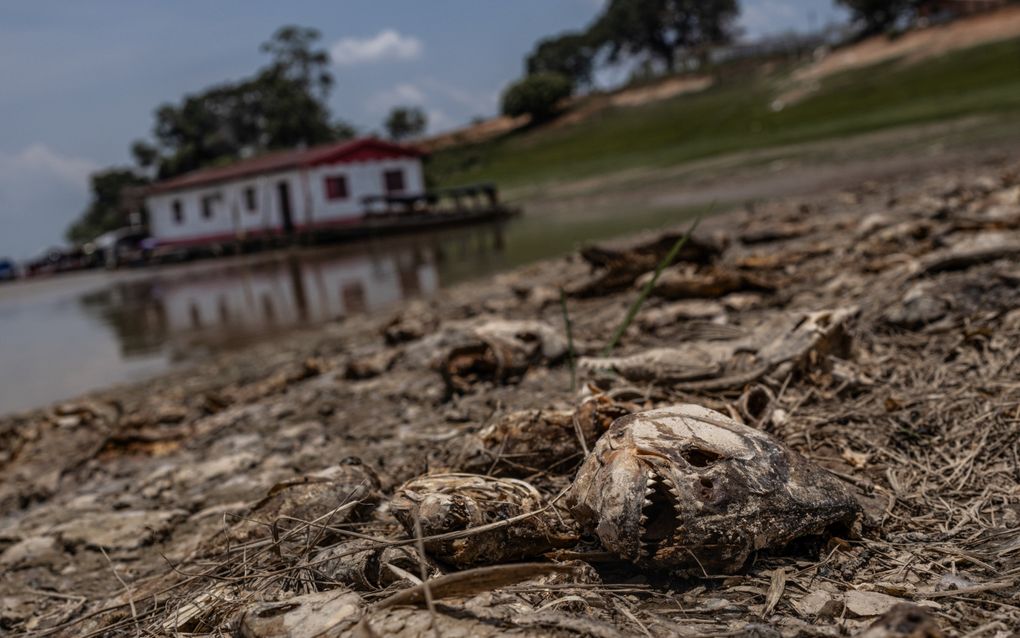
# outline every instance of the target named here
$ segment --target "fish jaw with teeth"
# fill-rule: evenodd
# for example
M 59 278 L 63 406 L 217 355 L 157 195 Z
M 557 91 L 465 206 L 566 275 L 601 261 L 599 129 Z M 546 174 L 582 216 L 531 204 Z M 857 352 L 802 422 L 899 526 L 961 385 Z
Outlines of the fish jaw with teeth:
M 693 575 L 739 571 L 753 551 L 783 545 L 801 536 L 820 533 L 833 524 L 850 522 L 856 513 L 856 503 L 843 483 L 770 436 L 736 422 L 719 413 L 694 405 L 681 405 L 634 414 L 616 420 L 582 466 L 567 495 L 567 505 L 580 524 L 597 535 L 608 550 L 643 567 Z

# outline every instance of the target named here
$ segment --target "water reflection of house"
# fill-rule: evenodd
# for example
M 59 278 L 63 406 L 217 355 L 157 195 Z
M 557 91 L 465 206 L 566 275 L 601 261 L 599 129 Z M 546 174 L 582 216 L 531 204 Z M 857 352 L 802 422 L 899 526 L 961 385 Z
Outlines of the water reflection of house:
M 358 312 L 374 312 L 407 298 L 434 293 L 442 283 L 449 284 L 499 269 L 504 243 L 501 224 L 484 226 L 348 247 L 338 254 L 338 248 L 308 249 L 172 267 L 116 278 L 109 286 L 87 293 L 79 299 L 86 313 L 109 327 L 115 333 L 124 356 L 146 355 L 166 347 L 174 354 L 187 354 L 196 346 L 203 352 L 248 341 L 253 337 L 281 333 L 288 327 L 327 321 Z
M 320 322 L 389 305 L 402 299 L 434 292 L 439 285 L 432 256 L 415 249 L 380 257 L 365 255 L 347 257 L 287 259 L 259 264 L 249 268 L 210 273 L 197 280 L 181 279 L 165 284 L 160 292 L 160 301 L 165 310 L 170 334 L 226 329 L 243 333 L 263 332 L 278 327 Z

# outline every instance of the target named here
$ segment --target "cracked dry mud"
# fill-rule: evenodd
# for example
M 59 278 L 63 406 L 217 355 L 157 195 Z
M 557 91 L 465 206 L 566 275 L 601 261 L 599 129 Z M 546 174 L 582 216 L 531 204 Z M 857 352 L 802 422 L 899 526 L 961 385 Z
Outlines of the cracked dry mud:
M 1020 165 L 999 162 L 907 179 L 891 179 L 817 197 L 765 203 L 709 219 L 608 358 L 602 348 L 677 232 L 617 242 L 450 290 L 379 317 L 357 317 L 213 359 L 159 379 L 0 419 L 0 633 L 43 636 L 198 635 L 277 636 L 415 635 L 692 636 L 1009 636 L 1020 624 Z M 578 369 L 573 391 L 559 289 L 566 291 Z

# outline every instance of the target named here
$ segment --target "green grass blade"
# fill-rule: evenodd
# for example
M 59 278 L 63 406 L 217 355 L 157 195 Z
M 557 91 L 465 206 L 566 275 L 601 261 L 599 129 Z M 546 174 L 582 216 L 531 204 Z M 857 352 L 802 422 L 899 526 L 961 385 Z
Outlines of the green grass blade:
M 701 221 L 700 215 L 694 221 L 688 230 L 677 241 L 657 266 L 653 276 L 643 288 L 639 296 L 631 305 L 624 319 L 614 333 L 602 352 L 602 356 L 608 356 L 616 346 L 622 336 L 631 324 L 643 305 L 664 269 L 672 263 L 689 239 Z

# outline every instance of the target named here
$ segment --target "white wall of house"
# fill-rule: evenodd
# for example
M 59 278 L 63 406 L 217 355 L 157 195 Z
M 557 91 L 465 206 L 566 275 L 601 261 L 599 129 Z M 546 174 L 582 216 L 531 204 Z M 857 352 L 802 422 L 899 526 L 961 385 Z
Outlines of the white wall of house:
M 290 193 L 292 221 L 297 227 L 357 219 L 364 211 L 361 199 L 366 196 L 383 194 L 385 171 L 400 170 L 404 173 L 405 195 L 419 195 L 425 192 L 422 164 L 419 158 L 395 158 L 391 159 L 340 163 L 263 175 L 153 195 L 147 199 L 151 235 L 160 242 L 221 241 L 244 235 L 284 230 L 278 184 L 286 181 Z M 325 179 L 338 176 L 346 177 L 348 197 L 341 199 L 328 199 Z M 174 201 L 180 202 L 184 221 L 174 221 Z M 214 198 L 209 217 L 203 215 L 203 201 L 208 197 Z M 248 207 L 247 189 L 255 189 L 255 208 Z
M 343 163 L 315 166 L 308 171 L 308 184 L 311 195 L 311 223 L 331 222 L 355 219 L 363 214 L 362 197 L 385 194 L 384 176 L 387 170 L 401 170 L 404 174 L 405 189 L 402 195 L 419 195 L 425 193 L 425 187 L 421 159 L 409 157 Z M 326 179 L 339 176 L 346 177 L 348 194 L 346 198 L 330 200 L 327 196 Z
M 261 232 L 274 232 L 282 229 L 282 212 L 278 183 L 287 182 L 291 203 L 291 212 L 294 223 L 300 223 L 304 206 L 302 178 L 297 170 L 257 176 L 154 195 L 147 199 L 151 235 L 161 242 L 174 242 L 213 238 L 224 239 Z M 213 198 L 210 214 L 207 218 L 203 212 L 203 202 L 208 196 Z M 180 202 L 183 220 L 178 223 L 174 218 L 174 202 Z M 254 208 L 248 208 L 247 189 L 254 189 Z

